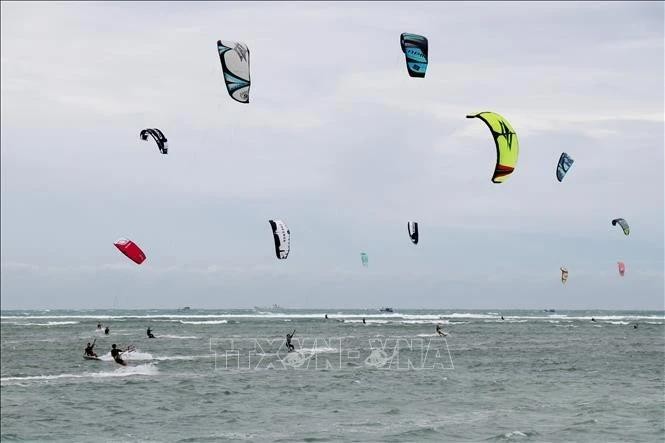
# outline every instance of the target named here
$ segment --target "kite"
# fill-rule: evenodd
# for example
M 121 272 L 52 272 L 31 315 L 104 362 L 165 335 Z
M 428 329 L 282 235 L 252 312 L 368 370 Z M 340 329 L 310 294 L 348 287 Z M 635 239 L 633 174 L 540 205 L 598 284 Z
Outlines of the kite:
M 250 69 L 249 64 L 250 52 L 246 44 L 238 42 L 224 41 L 217 41 L 218 50 L 225 82 L 229 95 L 235 100 L 241 103 L 249 103 L 250 75 Z
M 622 218 L 618 218 L 611 221 L 612 225 L 615 226 L 619 224 L 623 231 L 626 236 L 628 236 L 630 232 L 630 229 L 628 223 Z
M 428 40 L 423 36 L 415 34 L 406 33 L 402 33 L 400 37 L 400 44 L 406 60 L 407 70 L 410 77 L 424 78 L 426 73 L 428 62 Z
M 149 140 L 148 139 L 148 135 L 152 136 L 156 143 L 159 150 L 162 154 L 168 154 L 168 141 L 162 132 L 162 131 L 156 128 L 145 128 L 140 133 L 140 138 L 145 141 Z
M 568 171 L 574 162 L 574 161 L 566 152 L 562 153 L 558 162 L 556 174 L 558 181 L 561 182 Z
M 407 225 L 408 233 L 411 240 L 413 244 L 418 244 L 419 238 L 418 222 L 408 222 Z
M 286 259 L 290 251 L 290 231 L 284 222 L 280 220 L 268 220 L 272 230 L 274 240 L 275 252 L 278 259 Z
M 133 241 L 123 238 L 119 238 L 114 244 L 118 250 L 119 250 L 126 256 L 137 264 L 141 264 L 146 258 L 146 256 L 140 248 Z
M 516 166 L 519 154 L 519 144 L 517 136 L 514 130 L 508 121 L 500 115 L 492 112 L 483 112 L 476 114 L 472 114 L 465 116 L 468 118 L 478 118 L 485 122 L 489 128 L 494 139 L 497 153 L 497 159 L 494 173 L 492 177 L 492 182 L 497 183 L 502 183 L 512 174 Z

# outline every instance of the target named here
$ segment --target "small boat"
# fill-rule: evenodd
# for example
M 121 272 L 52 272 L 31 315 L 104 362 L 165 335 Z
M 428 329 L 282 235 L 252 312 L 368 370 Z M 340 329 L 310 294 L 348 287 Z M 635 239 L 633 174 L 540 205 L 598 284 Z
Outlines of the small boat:
M 267 307 L 256 306 L 253 308 L 257 311 L 266 312 L 279 312 L 284 311 L 284 308 L 276 304 L 271 305 L 273 306 Z
M 180 309 L 183 311 L 187 311 L 191 309 L 189 306 L 186 306 Z
M 383 307 L 378 311 L 383 312 L 392 313 L 394 312 L 392 308 L 388 307 Z
M 543 310 L 543 312 L 553 313 L 556 312 L 555 309 L 547 309 Z

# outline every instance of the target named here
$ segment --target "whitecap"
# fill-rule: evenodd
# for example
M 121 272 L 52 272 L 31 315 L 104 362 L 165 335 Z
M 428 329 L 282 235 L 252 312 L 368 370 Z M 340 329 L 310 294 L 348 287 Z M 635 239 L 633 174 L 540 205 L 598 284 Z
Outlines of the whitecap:
M 155 375 L 159 373 L 158 369 L 152 364 L 141 364 L 143 365 L 131 366 L 126 366 L 120 367 L 112 371 L 104 371 L 93 373 L 71 374 L 67 373 L 63 374 L 14 377 L 6 377 L 0 378 L 0 383 L 5 384 L 14 382 L 45 381 L 61 379 L 101 378 L 112 377 L 123 377 L 135 375 Z
M 226 320 L 218 320 L 198 321 L 188 321 L 180 320 L 178 321 L 182 324 L 225 324 L 229 322 Z
M 165 334 L 161 334 L 156 338 L 180 339 L 197 339 L 200 337 L 194 336 L 182 336 Z

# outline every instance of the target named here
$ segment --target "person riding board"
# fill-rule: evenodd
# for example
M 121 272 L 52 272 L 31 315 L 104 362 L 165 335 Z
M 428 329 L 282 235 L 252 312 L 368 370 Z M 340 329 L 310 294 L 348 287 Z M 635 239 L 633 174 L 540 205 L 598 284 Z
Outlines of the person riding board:
M 364 317 L 362 320 L 363 325 L 364 324 L 366 324 L 366 320 Z
M 104 334 L 107 335 L 109 335 L 110 330 L 108 326 L 107 325 L 104 331 Z
M 84 351 L 84 353 L 86 356 L 97 357 L 97 355 L 93 350 L 96 340 L 95 338 L 92 343 L 92 344 L 88 342 L 86 347 Z
M 501 320 L 505 320 L 503 316 L 501 316 Z
M 439 336 L 446 336 L 447 334 L 441 329 L 441 325 L 439 324 L 437 324 L 436 327 L 436 331 Z
M 152 334 L 151 329 L 149 326 L 147 329 L 147 334 L 148 338 L 157 338 Z
M 126 362 L 121 358 L 121 354 L 125 352 L 125 351 L 118 348 L 116 348 L 116 344 L 112 344 L 111 356 L 112 356 L 115 362 L 124 366 L 126 366 Z
M 291 340 L 296 331 L 295 332 L 295 328 L 292 333 L 286 335 L 286 343 L 288 350 L 288 352 L 292 352 L 295 349 L 291 342 Z
M 97 325 L 97 329 L 100 330 L 102 329 L 102 327 L 101 323 L 98 323 Z

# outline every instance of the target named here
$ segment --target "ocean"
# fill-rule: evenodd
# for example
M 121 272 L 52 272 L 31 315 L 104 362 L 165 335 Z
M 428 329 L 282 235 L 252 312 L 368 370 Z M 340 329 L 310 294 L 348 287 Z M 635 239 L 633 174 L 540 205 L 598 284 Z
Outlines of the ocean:
M 556 311 L 399 310 L 392 313 L 356 310 L 145 310 L 1 311 L 1 441 L 165 441 L 174 442 L 247 441 L 307 442 L 352 441 L 402 442 L 407 441 L 627 441 L 663 442 L 665 438 L 665 313 L 637 311 Z M 113 342 L 123 349 L 132 344 L 136 350 L 123 354 L 128 366 L 115 364 L 109 352 Z M 100 361 L 82 359 L 84 346 L 95 338 Z M 292 352 L 286 352 L 285 335 L 295 329 Z M 110 328 L 109 336 L 97 329 L 98 322 Z M 440 323 L 447 336 L 436 335 L 435 325 Z M 150 327 L 157 338 L 147 339 L 146 328 Z

